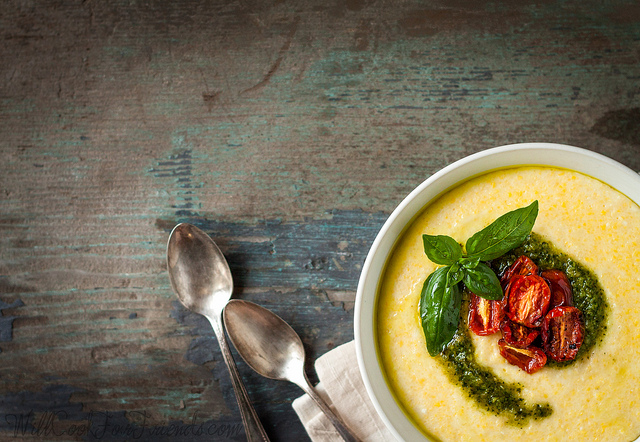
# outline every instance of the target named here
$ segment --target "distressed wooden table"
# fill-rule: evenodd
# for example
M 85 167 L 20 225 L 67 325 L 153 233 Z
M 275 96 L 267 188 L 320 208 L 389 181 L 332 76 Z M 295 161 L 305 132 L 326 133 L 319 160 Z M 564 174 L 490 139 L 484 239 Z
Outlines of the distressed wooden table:
M 640 5 L 635 1 L 394 1 L 372 0 L 298 1 L 80 1 L 6 0 L 0 7 L 0 147 L 2 156 L 0 186 L 0 440 L 244 440 L 240 416 L 214 335 L 204 319 L 183 309 L 171 291 L 165 265 L 165 247 L 171 227 L 180 222 L 192 222 L 214 237 L 229 260 L 236 283 L 235 297 L 257 302 L 281 315 L 301 335 L 311 361 L 308 371 L 313 380 L 312 360 L 353 337 L 353 306 L 360 269 L 371 243 L 387 216 L 409 191 L 440 168 L 467 155 L 493 146 L 528 141 L 550 141 L 586 147 L 640 171 Z M 272 440 L 297 442 L 308 437 L 289 403 L 302 393 L 293 385 L 258 377 L 239 359 L 240 371 Z

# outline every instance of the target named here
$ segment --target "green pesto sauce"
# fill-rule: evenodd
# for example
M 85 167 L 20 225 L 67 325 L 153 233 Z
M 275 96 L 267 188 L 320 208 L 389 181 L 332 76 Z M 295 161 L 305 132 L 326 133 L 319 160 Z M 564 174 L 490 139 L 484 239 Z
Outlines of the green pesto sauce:
M 507 383 L 476 361 L 474 349 L 466 322 L 466 314 L 461 313 L 460 326 L 454 338 L 440 356 L 441 360 L 453 382 L 458 384 L 479 407 L 493 414 L 504 416 L 508 424 L 523 427 L 531 419 L 542 419 L 551 415 L 553 411 L 552 407 L 545 403 L 528 404 L 521 395 L 523 385 L 516 383 Z M 590 351 L 602 338 L 606 330 L 606 317 L 608 313 L 608 305 L 603 291 L 594 274 L 586 268 L 559 251 L 538 235 L 532 233 L 527 239 L 524 244 L 492 262 L 495 271 L 499 275 L 521 255 L 527 255 L 537 264 L 540 270 L 557 269 L 564 271 L 572 285 L 574 305 L 582 311 L 585 328 L 585 335 L 583 343 L 575 359 L 571 361 L 559 363 L 549 359 L 544 369 L 565 367 L 588 355 Z
M 549 404 L 527 404 L 521 395 L 522 388 L 521 384 L 505 382 L 488 369 L 482 366 L 476 361 L 472 342 L 465 323 L 458 331 L 453 340 L 441 355 L 450 376 L 480 407 L 493 414 L 505 416 L 509 425 L 524 426 L 531 419 L 540 419 L 550 416 L 553 411 Z

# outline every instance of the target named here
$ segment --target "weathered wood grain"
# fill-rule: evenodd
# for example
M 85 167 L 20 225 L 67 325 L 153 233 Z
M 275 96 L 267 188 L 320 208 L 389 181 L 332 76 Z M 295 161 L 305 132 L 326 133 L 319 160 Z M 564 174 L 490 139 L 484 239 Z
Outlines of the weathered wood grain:
M 242 440 L 241 420 L 210 326 L 178 305 L 168 283 L 163 255 L 169 230 L 180 221 L 194 222 L 216 238 L 228 259 L 236 282 L 235 296 L 264 304 L 289 321 L 302 337 L 311 359 L 352 338 L 352 311 L 360 265 L 385 218 L 411 189 L 442 167 L 469 154 L 498 145 L 529 141 L 559 142 L 589 148 L 640 171 L 640 7 L 636 1 L 408 1 L 358 0 L 336 1 L 79 1 L 7 0 L 0 7 L 0 399 L 0 439 L 16 436 L 20 440 L 205 440 L 204 427 L 213 431 L 214 440 Z M 272 439 L 302 441 L 306 436 L 290 406 L 298 387 L 259 378 L 240 361 L 239 366 Z

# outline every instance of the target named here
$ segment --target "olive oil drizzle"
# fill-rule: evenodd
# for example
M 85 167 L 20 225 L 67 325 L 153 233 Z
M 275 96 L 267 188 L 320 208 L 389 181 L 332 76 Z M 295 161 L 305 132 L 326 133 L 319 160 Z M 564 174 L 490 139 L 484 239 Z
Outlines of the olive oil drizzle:
M 439 357 L 454 383 L 457 383 L 478 406 L 492 414 L 504 416 L 508 424 L 523 427 L 532 419 L 544 419 L 553 413 L 552 407 L 546 403 L 528 404 L 522 397 L 522 385 L 517 383 L 508 383 L 501 379 L 490 370 L 477 362 L 473 345 L 465 318 L 466 314 L 461 312 L 461 321 L 456 335 Z M 558 251 L 547 241 L 533 232 L 521 246 L 494 260 L 492 265 L 497 274 L 501 274 L 521 255 L 527 255 L 538 265 L 540 270 L 557 269 L 564 271 L 572 285 L 574 305 L 582 311 L 585 328 L 585 338 L 579 352 L 574 360 L 560 363 L 549 360 L 544 369 L 566 367 L 589 355 L 593 347 L 601 341 L 606 331 L 606 320 L 608 313 L 608 305 L 603 290 L 594 274 L 589 270 L 566 255 Z

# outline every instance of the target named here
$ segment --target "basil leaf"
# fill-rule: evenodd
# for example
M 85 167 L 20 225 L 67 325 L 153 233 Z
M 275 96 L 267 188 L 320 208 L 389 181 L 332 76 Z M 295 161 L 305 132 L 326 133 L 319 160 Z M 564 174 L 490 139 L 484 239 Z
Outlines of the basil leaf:
M 452 238 L 444 235 L 431 235 L 423 234 L 423 239 L 424 249 L 427 256 L 433 263 L 444 265 L 450 265 L 456 263 L 461 258 L 462 254 L 461 246 Z
M 465 257 L 461 259 L 458 262 L 461 266 L 467 268 L 472 268 L 470 269 L 476 268 L 480 261 L 480 257 Z
M 439 268 L 427 277 L 423 287 L 420 300 L 420 317 L 426 341 L 427 350 L 432 357 L 440 354 L 452 339 L 458 327 L 461 302 L 461 293 L 459 285 L 447 286 L 447 276 L 450 266 Z
M 488 261 L 499 257 L 514 248 L 522 244 L 531 231 L 535 222 L 538 212 L 538 200 L 526 207 L 520 208 L 502 215 L 487 227 L 473 235 L 466 243 L 466 251 L 469 256 L 478 257 L 483 261 Z
M 459 263 L 451 265 L 447 273 L 447 279 L 446 286 L 450 287 L 457 284 L 463 280 L 464 274 L 464 270 Z
M 491 300 L 500 300 L 503 296 L 503 292 L 499 280 L 493 270 L 487 265 L 481 262 L 474 268 L 464 268 L 465 273 L 463 281 L 469 290 L 479 296 Z

